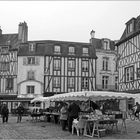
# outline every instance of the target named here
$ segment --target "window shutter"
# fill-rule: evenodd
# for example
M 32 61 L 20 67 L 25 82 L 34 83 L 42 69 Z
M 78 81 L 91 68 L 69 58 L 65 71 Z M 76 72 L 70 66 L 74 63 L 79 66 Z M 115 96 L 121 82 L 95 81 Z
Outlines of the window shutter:
M 24 57 L 23 60 L 23 65 L 26 65 L 27 63 L 27 58 Z

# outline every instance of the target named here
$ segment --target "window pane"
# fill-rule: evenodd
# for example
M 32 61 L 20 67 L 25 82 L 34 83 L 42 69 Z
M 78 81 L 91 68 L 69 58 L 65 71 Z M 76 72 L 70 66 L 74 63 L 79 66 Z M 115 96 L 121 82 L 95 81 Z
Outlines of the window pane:
M 69 47 L 69 54 L 75 54 L 75 48 L 73 47 Z
M 34 90 L 35 87 L 33 86 L 27 86 L 27 94 L 34 94 L 35 91 Z
M 75 60 L 68 60 L 68 70 L 74 70 L 75 68 Z
M 8 90 L 12 90 L 13 88 L 13 78 L 8 78 L 6 81 L 6 89 Z
M 82 71 L 88 71 L 88 61 L 82 61 Z
M 54 70 L 60 70 L 60 59 L 54 59 Z
M 83 48 L 83 53 L 84 55 L 88 55 L 88 48 Z
M 54 45 L 54 53 L 55 53 L 59 54 L 60 52 L 60 46 L 56 45 L 55 47 Z
M 60 87 L 60 77 L 54 77 L 53 80 L 53 87 Z

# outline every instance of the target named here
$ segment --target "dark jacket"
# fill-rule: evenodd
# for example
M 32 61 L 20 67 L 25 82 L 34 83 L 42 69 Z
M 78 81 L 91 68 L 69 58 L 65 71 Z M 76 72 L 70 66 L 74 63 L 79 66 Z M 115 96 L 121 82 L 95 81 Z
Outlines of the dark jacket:
M 68 114 L 70 117 L 74 117 L 77 118 L 79 116 L 80 108 L 76 103 L 74 103 L 70 105 L 68 109 Z
M 18 106 L 17 109 L 17 114 L 22 115 L 24 112 L 24 107 L 22 106 Z
M 2 105 L 1 114 L 1 115 L 5 116 L 9 115 L 9 110 L 7 106 L 5 104 L 3 107 Z

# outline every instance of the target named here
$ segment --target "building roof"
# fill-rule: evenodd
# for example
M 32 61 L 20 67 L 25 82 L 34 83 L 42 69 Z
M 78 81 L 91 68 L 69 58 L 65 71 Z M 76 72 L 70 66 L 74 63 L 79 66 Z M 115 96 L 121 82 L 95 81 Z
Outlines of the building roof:
M 0 36 L 0 45 L 10 45 L 11 48 L 9 49 L 14 49 L 18 47 L 18 34 L 3 34 L 1 35 Z
M 29 41 L 26 43 L 22 43 L 20 46 L 19 53 L 18 51 L 18 56 L 41 56 L 50 55 L 54 55 L 54 46 L 57 45 L 61 46 L 62 50 L 61 51 L 61 56 L 67 57 L 68 55 L 68 47 L 71 46 L 75 47 L 75 57 L 83 57 L 82 50 L 83 47 L 88 47 L 89 49 L 89 57 L 96 58 L 97 58 L 95 49 L 103 49 L 103 39 L 99 39 L 95 38 L 93 40 L 93 45 L 91 45 L 91 43 L 72 42 L 66 41 L 49 40 L 30 41 Z M 36 47 L 36 51 L 34 52 L 29 52 L 29 45 L 30 43 L 34 43 Z M 110 46 L 110 50 L 115 50 L 114 41 L 109 40 L 110 45 L 108 46 Z
M 97 49 L 104 49 L 103 45 L 105 44 L 103 44 L 104 40 L 105 39 L 100 39 L 94 38 L 93 43 L 94 47 Z M 106 39 L 110 41 L 109 42 L 110 50 L 114 51 L 115 49 L 115 45 L 114 41 L 108 39 Z
M 127 26 L 126 26 L 120 39 L 116 44 L 117 45 L 121 44 L 122 43 L 131 38 L 140 33 L 140 15 L 136 18 L 131 18 L 127 23 L 126 21 L 126 25 L 132 21 L 134 21 L 134 28 L 132 33 L 128 34 L 127 31 Z
M 82 47 L 88 47 L 89 49 L 89 57 L 96 58 L 97 58 L 96 56 L 96 52 L 94 48 L 95 47 L 92 47 L 90 43 L 86 43 L 74 42 L 63 41 L 47 40 L 43 40 L 41 41 L 29 41 L 26 43 L 22 43 L 20 46 L 19 53 L 18 51 L 18 56 L 32 56 L 36 55 L 40 56 L 44 55 L 42 56 L 49 55 L 54 55 L 54 46 L 57 45 L 61 46 L 61 56 L 65 57 L 66 56 L 67 58 L 68 54 L 68 47 L 71 46 L 75 47 L 75 55 L 72 57 L 76 56 L 74 57 L 82 57 Z M 36 49 L 36 51 L 35 52 L 31 52 L 27 51 L 29 50 L 29 43 L 35 43 Z

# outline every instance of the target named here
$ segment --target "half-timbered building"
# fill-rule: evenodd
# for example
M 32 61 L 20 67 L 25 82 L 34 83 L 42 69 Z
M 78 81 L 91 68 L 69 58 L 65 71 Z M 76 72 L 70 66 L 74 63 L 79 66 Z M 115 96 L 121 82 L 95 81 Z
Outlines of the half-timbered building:
M 140 92 L 140 16 L 136 17 L 138 18 L 133 18 L 126 22 L 126 27 L 122 36 L 117 44 L 116 44 L 118 48 L 118 63 L 119 79 L 119 83 L 118 81 L 119 87 L 119 91 L 122 91 L 134 93 Z
M 17 64 L 17 60 L 18 46 L 20 42 L 22 42 L 26 41 L 26 40 L 25 36 L 27 32 L 26 31 L 25 27 L 27 27 L 27 26 L 25 22 L 19 24 L 19 32 L 15 34 L 4 34 L 2 33 L 2 29 L 0 29 L 0 102 L 6 102 L 10 111 L 11 111 L 11 109 L 15 107 L 17 98 Z
M 96 68 L 95 70 L 96 64 L 96 58 L 97 60 L 95 49 L 93 45 L 89 43 L 68 42 L 62 41 L 48 41 L 45 46 L 46 52 L 44 70 L 44 88 L 45 96 L 46 96 L 54 94 L 70 92 L 87 90 L 91 90 L 92 91 L 96 89 Z
M 69 92 L 73 91 L 92 90 L 90 91 L 95 90 L 96 78 L 96 70 L 95 72 L 96 59 L 97 59 L 95 50 L 93 46 L 89 43 L 83 43 L 73 42 L 61 41 L 48 40 L 44 41 L 29 41 L 26 43 L 22 43 L 19 50 L 18 55 L 18 93 L 19 93 L 18 97 L 23 98 L 30 98 L 30 99 L 34 98 L 38 96 L 48 96 L 56 94 Z

